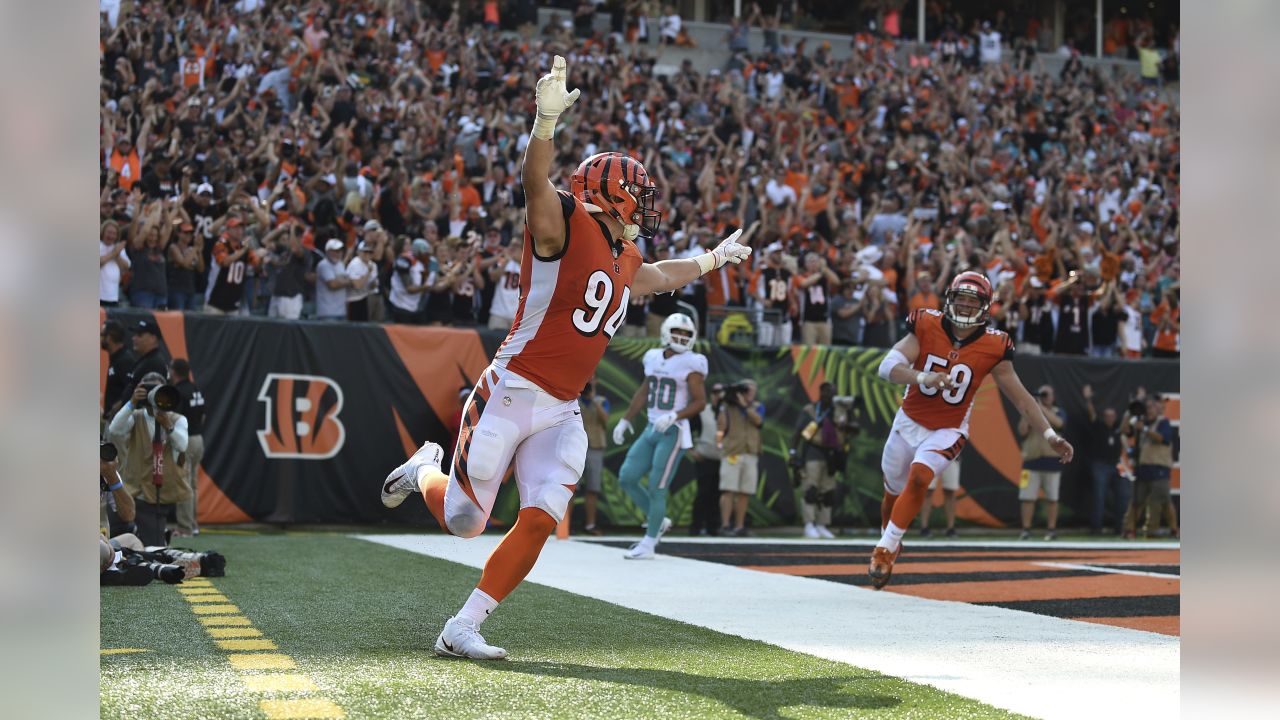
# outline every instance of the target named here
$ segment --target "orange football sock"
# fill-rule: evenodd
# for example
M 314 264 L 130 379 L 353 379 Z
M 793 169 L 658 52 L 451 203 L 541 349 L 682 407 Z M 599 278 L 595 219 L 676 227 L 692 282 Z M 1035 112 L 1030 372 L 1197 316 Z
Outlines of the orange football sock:
M 922 463 L 912 463 L 906 487 L 893 506 L 891 517 L 893 524 L 904 530 L 908 528 L 923 506 L 928 492 L 928 487 L 934 476 L 932 469 Z
M 419 482 L 420 491 L 427 506 L 441 527 L 446 533 L 450 532 L 445 522 L 444 505 L 445 495 L 448 484 L 448 476 L 438 471 L 433 472 L 428 470 L 426 476 L 421 478 Z
M 889 494 L 886 490 L 883 495 L 881 507 L 881 528 L 882 532 L 887 526 L 892 516 L 892 511 L 896 500 L 898 496 Z
M 548 513 L 538 508 L 520 509 L 515 524 L 491 554 L 485 565 L 477 588 L 497 601 L 501 601 L 524 579 L 535 563 L 547 539 L 554 531 L 557 523 Z

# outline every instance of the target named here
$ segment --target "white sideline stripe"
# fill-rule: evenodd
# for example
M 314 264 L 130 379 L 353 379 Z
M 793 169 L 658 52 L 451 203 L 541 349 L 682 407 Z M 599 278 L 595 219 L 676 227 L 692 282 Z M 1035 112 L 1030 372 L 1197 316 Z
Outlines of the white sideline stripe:
M 918 548 L 940 547 L 951 548 L 995 549 L 1052 549 L 1075 550 L 1180 550 L 1180 541 L 1081 542 L 1000 540 L 935 540 L 909 536 L 903 539 L 907 547 Z M 793 545 L 873 548 L 879 539 L 879 534 L 860 539 L 842 538 L 831 540 L 760 536 L 748 538 L 726 538 L 702 536 L 691 537 L 667 536 L 666 541 L 672 543 L 740 546 L 761 545 Z M 598 537 L 588 536 L 574 536 L 573 540 L 590 543 L 637 542 L 641 536 L 610 535 Z
M 762 572 L 664 555 L 651 562 L 625 562 L 622 549 L 572 541 L 547 543 L 528 580 L 666 618 L 923 683 L 1005 709 L 1041 718 L 1072 720 L 1093 717 L 1176 717 L 1179 711 L 1180 638 L 987 606 L 930 600 L 807 578 Z M 488 534 L 468 541 L 444 535 L 356 535 L 360 539 L 479 568 L 502 537 Z M 518 638 L 503 640 L 518 653 Z
M 1037 561 L 1032 564 L 1060 569 L 1081 570 L 1103 573 L 1162 578 L 1180 580 L 1180 574 L 1161 573 L 1146 571 L 1140 571 L 1086 564 L 1080 564 L 1044 561 Z

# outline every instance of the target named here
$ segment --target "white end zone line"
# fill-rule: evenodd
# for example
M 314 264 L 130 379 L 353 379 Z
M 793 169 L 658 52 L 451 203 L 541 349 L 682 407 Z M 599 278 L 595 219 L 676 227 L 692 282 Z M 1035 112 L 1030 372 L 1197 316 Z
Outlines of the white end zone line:
M 910 548 L 927 548 L 932 547 L 986 549 L 1047 549 L 1111 551 L 1116 550 L 1180 550 L 1180 541 L 1103 541 L 1093 542 L 997 540 L 935 540 L 908 536 L 902 541 Z M 845 547 L 864 547 L 871 550 L 880 537 L 852 538 L 841 538 L 830 540 L 759 536 L 744 538 L 725 538 L 701 536 L 684 537 L 667 534 L 663 541 L 668 543 L 739 546 L 764 544 L 771 545 L 791 545 Z M 637 542 L 643 536 L 573 536 L 573 540 L 586 543 Z
M 1177 717 L 1180 699 L 1180 638 L 987 606 L 931 600 L 808 578 L 763 572 L 660 554 L 653 562 L 624 561 L 622 549 L 591 542 L 548 542 L 528 579 L 532 582 L 651 614 L 928 685 L 1015 712 L 1042 718 Z M 435 535 L 360 535 L 356 538 L 480 569 L 502 537 L 488 534 L 472 540 Z M 520 637 L 498 639 L 519 659 Z
M 1050 567 L 1058 569 L 1081 570 L 1104 573 L 1149 577 L 1180 580 L 1180 574 L 1165 573 L 1131 570 L 1118 567 L 1046 561 L 1037 561 L 1032 564 L 1046 567 Z

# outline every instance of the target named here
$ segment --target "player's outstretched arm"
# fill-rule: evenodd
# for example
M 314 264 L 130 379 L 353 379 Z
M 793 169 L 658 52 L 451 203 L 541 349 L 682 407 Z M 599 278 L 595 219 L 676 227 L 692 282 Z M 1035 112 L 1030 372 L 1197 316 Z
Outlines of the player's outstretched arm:
M 750 256 L 751 248 L 737 242 L 743 231 L 739 229 L 727 237 L 713 251 L 691 258 L 675 259 L 643 264 L 637 272 L 632 288 L 634 294 L 641 296 L 650 294 L 674 291 L 721 267 L 727 262 L 738 263 Z
M 951 377 L 947 373 L 917 371 L 914 364 L 919 355 L 919 343 L 915 334 L 910 332 L 892 347 L 879 366 L 879 375 L 890 382 L 902 385 L 917 384 L 925 388 L 948 389 L 952 386 Z
M 559 198 L 549 178 L 554 152 L 552 140 L 557 119 L 577 100 L 580 91 L 576 89 L 569 93 L 566 89 L 567 68 L 564 58 L 556 55 L 551 72 L 541 78 L 536 85 L 537 110 L 521 173 L 521 182 L 526 196 L 526 222 L 534 241 L 534 247 L 540 257 L 550 257 L 559 253 L 564 244 L 564 218 Z
M 991 373 L 999 389 L 1017 408 L 1025 421 L 1029 423 L 1033 431 L 1043 434 L 1064 464 L 1072 460 L 1074 453 L 1072 445 L 1056 432 L 1042 411 L 1039 403 L 1026 389 L 1014 369 L 1011 361 L 1005 359 L 994 366 Z

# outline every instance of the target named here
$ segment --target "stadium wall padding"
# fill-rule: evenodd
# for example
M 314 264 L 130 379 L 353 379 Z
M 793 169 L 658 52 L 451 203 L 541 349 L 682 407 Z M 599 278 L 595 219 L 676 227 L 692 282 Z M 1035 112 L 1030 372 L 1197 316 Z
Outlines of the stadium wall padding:
M 504 335 L 486 330 L 234 318 L 190 313 L 115 310 L 109 315 L 126 323 L 153 315 L 170 355 L 187 356 L 206 401 L 205 456 L 200 475 L 199 514 L 202 524 L 257 521 L 277 523 L 435 523 L 422 504 L 411 500 L 393 511 L 381 506 L 377 489 L 386 474 L 428 438 L 449 447 L 457 424 L 458 389 L 471 383 L 487 364 Z M 835 383 L 839 394 L 857 396 L 862 432 L 854 438 L 840 488 L 837 525 L 878 528 L 882 484 L 878 458 L 902 391 L 875 376 L 883 349 L 796 346 L 748 352 L 731 351 L 699 341 L 697 350 L 709 355 L 710 383 L 757 379 L 766 409 L 760 488 L 751 506 L 752 525 L 797 524 L 796 495 L 785 459 L 798 416 L 826 379 Z M 1087 523 L 1091 490 L 1085 450 L 1083 385 L 1093 385 L 1097 408 L 1112 406 L 1122 413 L 1132 392 L 1141 385 L 1154 394 L 1179 392 L 1179 363 L 1166 360 L 1127 360 L 1018 355 L 1014 364 L 1028 389 L 1050 384 L 1069 418 L 1063 434 L 1076 443 L 1079 458 L 1064 472 L 1060 525 Z M 971 421 L 971 441 L 963 453 L 959 515 L 964 522 L 996 527 L 1017 525 L 1020 460 L 1016 411 L 988 379 L 978 391 Z M 641 357 L 657 340 L 615 338 L 597 371 L 598 389 L 610 400 L 611 428 L 642 379 Z M 640 513 L 617 487 L 616 473 L 627 448 L 609 445 L 600 510 L 610 525 L 639 525 Z M 684 460 L 669 499 L 669 514 L 682 526 L 692 517 L 694 463 Z M 493 510 L 493 525 L 511 523 L 519 506 L 510 476 Z M 105 380 L 106 352 L 100 366 Z

